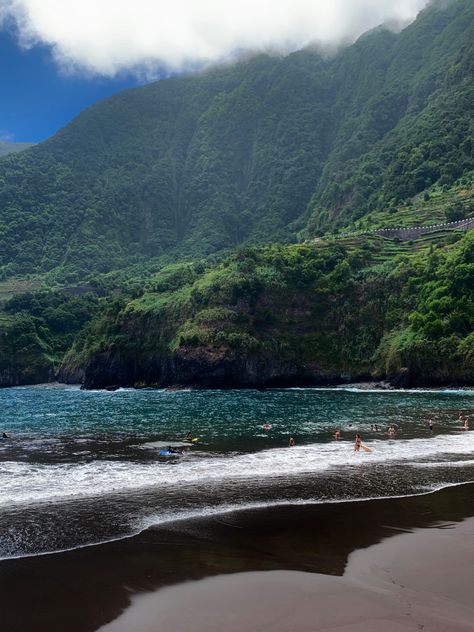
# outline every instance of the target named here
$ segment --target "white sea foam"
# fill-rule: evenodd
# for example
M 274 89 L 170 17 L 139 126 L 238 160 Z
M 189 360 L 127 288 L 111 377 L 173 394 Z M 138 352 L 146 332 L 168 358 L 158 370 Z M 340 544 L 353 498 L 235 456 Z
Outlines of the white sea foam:
M 340 391 L 357 393 L 361 393 L 406 394 L 432 394 L 455 395 L 474 395 L 474 389 L 470 388 L 462 388 L 458 389 L 448 388 L 418 388 L 408 389 L 386 388 L 379 388 L 368 386 L 367 387 L 352 385 L 339 385 L 341 386 L 329 387 L 319 387 L 297 388 L 292 388 L 287 390 L 303 390 L 326 391 L 336 392 Z
M 424 439 L 377 439 L 365 442 L 373 451 L 368 454 L 364 452 L 354 453 L 351 442 L 345 441 L 270 449 L 252 453 L 214 455 L 198 450 L 176 463 L 140 463 L 125 461 L 96 460 L 89 463 L 75 463 L 48 465 L 9 461 L 0 463 L 0 483 L 1 487 L 0 506 L 8 506 L 19 503 L 34 503 L 76 497 L 98 496 L 113 493 L 164 486 L 251 479 L 270 479 L 276 476 L 290 478 L 295 475 L 314 474 L 346 466 L 362 466 L 375 463 L 416 465 L 421 460 L 446 459 L 447 462 L 474 455 L 474 432 L 461 432 L 454 434 L 437 436 Z
M 131 525 L 131 530 L 129 534 L 63 548 L 48 550 L 34 553 L 35 556 L 43 556 L 101 545 L 115 541 L 126 540 L 150 528 L 181 521 L 204 518 L 224 516 L 232 513 L 253 510 L 267 509 L 279 507 L 308 505 L 353 503 L 420 497 L 435 493 L 447 488 L 458 487 L 468 484 L 472 484 L 474 480 L 454 483 L 438 483 L 425 487 L 423 491 L 409 494 L 384 496 L 370 496 L 357 498 L 329 499 L 298 499 L 240 503 L 232 504 L 223 504 L 211 507 L 206 506 L 191 510 L 186 509 L 157 514 L 153 513 Z M 30 557 L 32 553 L 19 553 L 11 555 L 3 555 L 0 551 L 0 561 L 7 559 L 20 559 L 26 557 Z

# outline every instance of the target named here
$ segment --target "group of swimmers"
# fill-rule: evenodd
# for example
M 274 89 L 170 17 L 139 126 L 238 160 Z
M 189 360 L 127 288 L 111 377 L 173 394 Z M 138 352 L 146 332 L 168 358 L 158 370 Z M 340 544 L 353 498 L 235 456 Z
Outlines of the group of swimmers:
M 361 436 L 358 432 L 356 435 L 355 441 L 354 448 L 355 451 L 359 451 L 361 447 L 366 451 L 370 452 L 371 450 L 362 444 L 362 440 Z M 293 435 L 290 435 L 288 444 L 290 448 L 291 447 L 295 446 L 295 440 Z M 340 431 L 336 431 L 335 436 L 336 440 L 340 440 Z
M 392 425 L 387 429 L 388 435 L 393 437 L 396 433 L 396 427 Z M 341 437 L 341 432 L 340 430 L 336 430 L 334 434 L 335 441 L 339 441 Z M 380 427 L 376 424 L 375 425 L 371 425 L 371 430 L 376 432 L 380 431 Z M 356 439 L 361 436 L 358 432 L 356 435 Z M 353 427 L 351 423 L 349 427 Z
M 469 429 L 469 422 L 468 417 L 467 417 L 461 413 L 460 413 L 457 421 L 458 421 L 461 426 L 462 430 L 468 431 Z M 433 422 L 432 418 L 429 418 L 428 424 L 430 432 L 433 432 Z
M 354 446 L 354 450 L 358 452 L 362 446 L 365 451 L 370 451 L 367 447 L 362 445 L 362 439 L 360 434 L 356 433 Z M 461 424 L 464 430 L 469 430 L 468 418 L 461 413 L 458 420 Z M 387 429 L 388 437 L 394 438 L 397 432 L 397 428 L 392 424 Z M 378 424 L 371 424 L 371 432 L 378 432 L 382 430 Z M 288 441 L 288 446 L 291 447 L 295 446 L 295 439 L 293 435 L 290 435 Z M 341 430 L 336 430 L 334 434 L 335 441 L 339 441 L 341 438 Z M 433 422 L 432 418 L 429 418 L 428 425 L 431 434 L 433 431 Z M 272 424 L 268 423 L 263 424 L 262 429 L 267 430 L 272 429 Z M 349 428 L 352 428 L 352 424 L 349 424 Z

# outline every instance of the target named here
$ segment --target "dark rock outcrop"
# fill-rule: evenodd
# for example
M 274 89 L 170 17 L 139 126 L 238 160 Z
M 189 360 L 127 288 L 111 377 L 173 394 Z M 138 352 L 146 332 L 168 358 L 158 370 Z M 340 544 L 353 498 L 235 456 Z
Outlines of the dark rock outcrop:
M 253 388 L 329 385 L 348 382 L 354 379 L 371 379 L 366 375 L 347 375 L 325 370 L 317 365 L 293 363 L 269 354 L 245 353 L 234 350 L 227 350 L 208 348 L 181 348 L 175 355 L 164 357 L 127 357 L 118 353 L 97 355 L 84 370 L 83 388 L 107 388 L 113 386 L 155 386 L 159 387 L 184 386 L 199 388 Z
M 10 366 L 1 370 L 0 371 L 0 388 L 19 386 L 33 384 L 46 383 L 54 380 L 54 371 L 52 367 L 45 366 L 37 367 L 20 367 Z

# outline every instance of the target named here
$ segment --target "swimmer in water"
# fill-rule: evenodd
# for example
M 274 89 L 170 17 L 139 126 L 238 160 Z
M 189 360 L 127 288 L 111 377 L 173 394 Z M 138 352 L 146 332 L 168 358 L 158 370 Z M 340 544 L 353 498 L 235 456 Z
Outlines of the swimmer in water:
M 264 423 L 266 424 L 263 424 L 262 429 L 264 430 L 268 430 L 272 429 L 272 424 L 268 423 Z
M 358 433 L 357 433 L 355 438 L 354 451 L 359 452 L 361 447 L 362 442 L 361 435 Z

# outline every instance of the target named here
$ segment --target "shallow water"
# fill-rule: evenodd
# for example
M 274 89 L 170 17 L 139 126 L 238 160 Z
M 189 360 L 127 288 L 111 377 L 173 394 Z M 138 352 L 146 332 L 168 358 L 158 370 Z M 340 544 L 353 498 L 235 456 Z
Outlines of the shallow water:
M 0 390 L 0 430 L 9 432 L 12 438 L 0 442 L 0 557 L 11 557 L 67 549 L 131 535 L 153 524 L 242 507 L 295 503 L 333 502 L 424 493 L 448 485 L 474 480 L 474 432 L 463 432 L 457 419 L 460 412 L 470 416 L 474 403 L 474 390 L 367 391 L 352 388 L 251 391 L 164 391 L 156 390 L 82 391 L 75 387 L 51 386 Z M 169 445 L 185 448 L 185 455 L 170 459 L 161 457 L 158 452 Z M 354 453 L 352 448 L 355 432 L 360 432 L 371 453 Z M 189 430 L 201 440 L 188 446 L 183 440 Z M 386 431 L 389 424 L 397 427 L 396 437 L 390 440 Z M 288 435 L 293 434 L 297 445 L 288 449 Z M 333 441 L 334 430 L 341 429 L 341 442 Z M 433 416 L 434 432 L 429 433 L 428 417 Z M 273 424 L 270 432 L 262 429 L 263 423 Z M 371 424 L 379 424 L 381 432 L 371 430 Z

